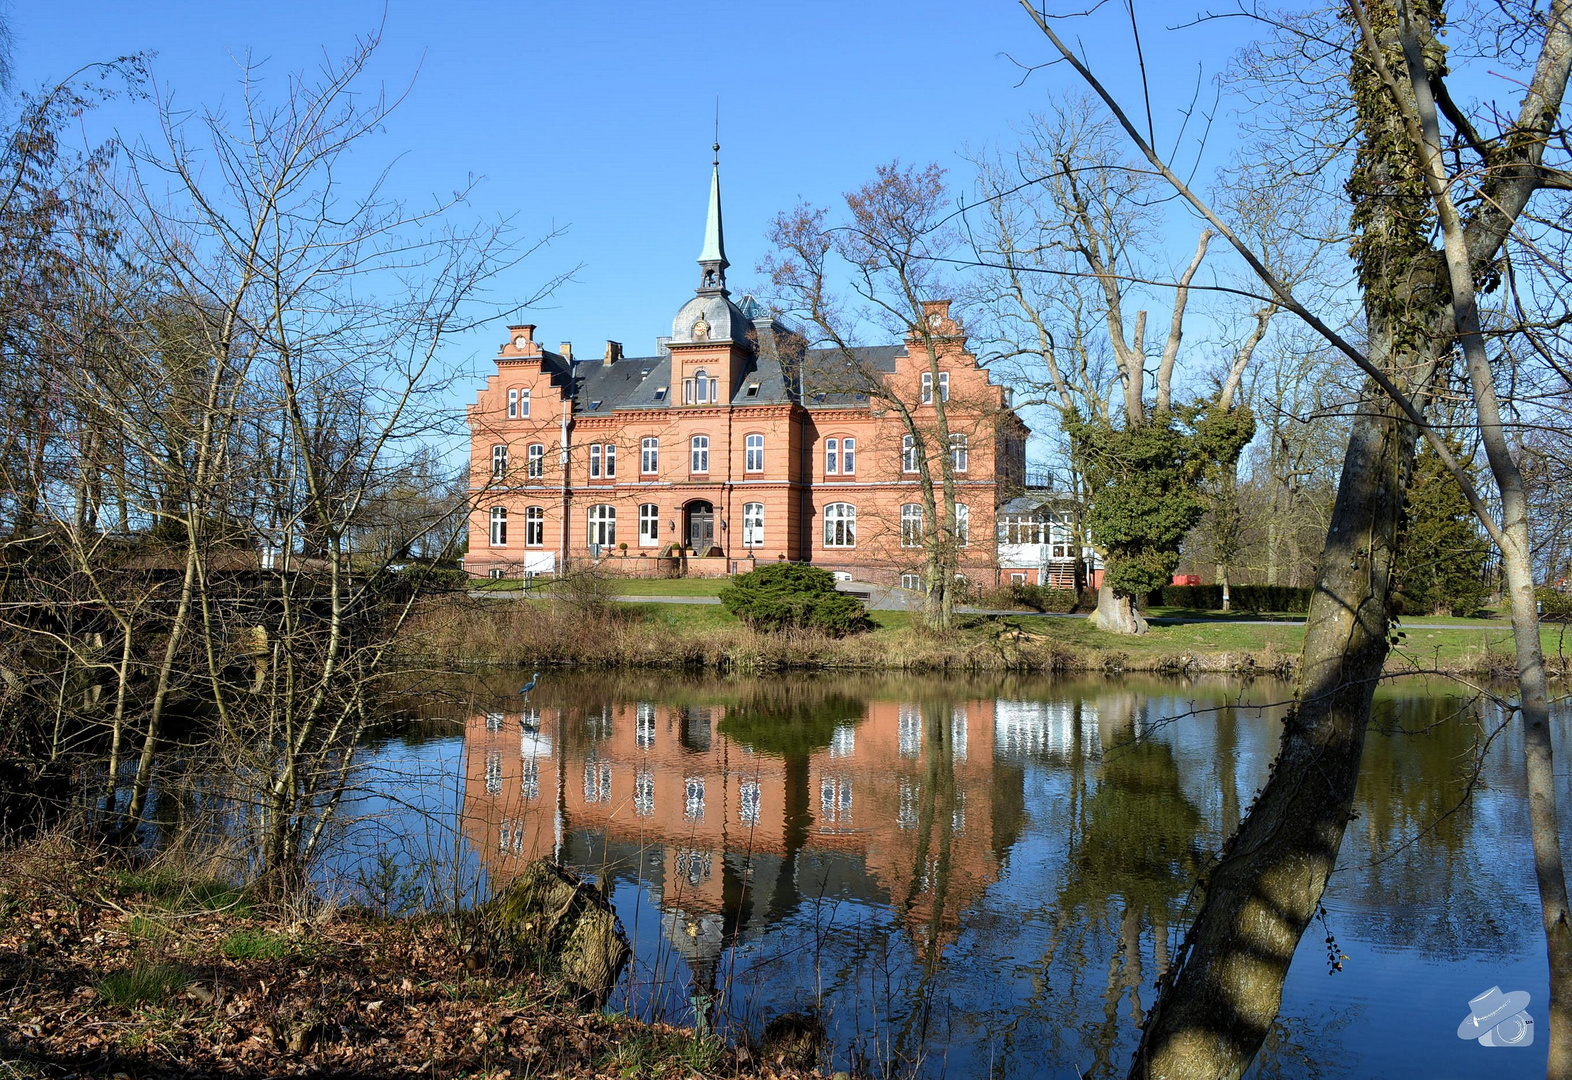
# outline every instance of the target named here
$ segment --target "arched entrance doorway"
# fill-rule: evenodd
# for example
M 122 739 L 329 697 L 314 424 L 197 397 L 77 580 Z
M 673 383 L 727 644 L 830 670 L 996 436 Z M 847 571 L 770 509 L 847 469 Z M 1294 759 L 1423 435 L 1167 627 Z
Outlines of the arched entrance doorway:
M 694 501 L 685 507 L 685 531 L 687 546 L 702 556 L 714 543 L 714 510 L 711 503 L 704 501 Z

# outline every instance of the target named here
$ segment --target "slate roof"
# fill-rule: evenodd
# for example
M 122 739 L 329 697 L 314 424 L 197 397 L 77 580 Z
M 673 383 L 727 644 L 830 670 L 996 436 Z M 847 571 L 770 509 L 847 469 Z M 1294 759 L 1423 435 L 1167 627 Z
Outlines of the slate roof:
M 625 357 L 609 363 L 603 360 L 567 361 L 558 355 L 546 352 L 544 365 L 556 383 L 571 378 L 575 414 L 594 415 L 620 410 L 653 410 L 669 408 L 681 402 L 681 387 L 672 385 L 672 359 L 669 353 L 651 357 Z M 773 329 L 761 319 L 755 324 L 760 330 L 758 352 L 745 366 L 732 395 L 732 405 L 742 406 L 787 404 L 799 401 L 793 364 L 778 353 Z M 841 374 L 844 369 L 836 350 L 808 350 L 801 366 L 804 386 L 801 402 L 811 409 L 866 405 L 867 394 L 856 392 L 856 373 Z M 894 373 L 896 358 L 905 354 L 904 346 L 878 346 L 855 350 L 869 370 L 884 374 Z M 757 383 L 757 393 L 748 395 L 748 386 Z M 667 391 L 659 401 L 656 392 Z

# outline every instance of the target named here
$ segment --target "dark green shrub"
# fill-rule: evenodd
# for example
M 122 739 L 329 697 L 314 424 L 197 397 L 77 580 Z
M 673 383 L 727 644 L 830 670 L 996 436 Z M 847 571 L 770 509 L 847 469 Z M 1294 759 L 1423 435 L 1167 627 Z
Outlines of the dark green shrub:
M 1536 589 L 1536 598 L 1539 602 L 1542 620 L 1550 622 L 1572 622 L 1572 595 L 1547 587 Z
M 1230 590 L 1231 610 L 1246 612 L 1276 612 L 1307 613 L 1313 589 L 1305 587 L 1258 585 L 1233 585 Z M 1189 610 L 1218 611 L 1222 609 L 1222 587 L 1218 585 L 1178 586 L 1171 585 L 1162 587 L 1154 596 L 1153 602 L 1166 606 Z
M 776 563 L 739 576 L 719 594 L 722 605 L 740 620 L 754 629 L 776 631 L 791 628 L 814 628 L 836 637 L 870 628 L 872 624 L 861 601 L 835 590 L 833 574 L 825 570 L 796 563 Z
M 1073 590 L 1049 588 L 1029 583 L 1013 582 L 984 598 L 984 607 L 1023 607 L 1040 612 L 1067 613 L 1074 610 L 1077 597 Z

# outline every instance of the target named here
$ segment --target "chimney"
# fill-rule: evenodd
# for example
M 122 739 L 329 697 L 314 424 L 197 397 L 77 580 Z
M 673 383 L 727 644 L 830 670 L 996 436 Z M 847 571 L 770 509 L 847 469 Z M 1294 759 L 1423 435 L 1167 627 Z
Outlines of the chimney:
M 623 359 L 623 352 L 622 343 L 609 340 L 606 343 L 605 358 L 605 363 L 610 364 Z
M 502 346 L 504 352 L 510 347 L 517 353 L 526 356 L 539 356 L 539 346 L 534 339 L 535 324 L 517 324 L 508 326 L 510 340 Z
M 569 341 L 565 341 L 560 344 L 558 352 L 571 363 L 573 359 L 572 350 L 572 343 Z

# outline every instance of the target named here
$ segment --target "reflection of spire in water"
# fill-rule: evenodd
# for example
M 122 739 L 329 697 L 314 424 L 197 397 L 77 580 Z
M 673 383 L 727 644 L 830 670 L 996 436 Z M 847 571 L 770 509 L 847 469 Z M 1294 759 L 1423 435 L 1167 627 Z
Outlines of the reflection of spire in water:
M 1093 758 L 1100 755 L 1102 743 L 1098 726 L 1098 712 L 1093 706 L 1082 704 L 1078 719 L 1075 704 L 1068 701 L 1017 701 L 1000 699 L 995 702 L 994 729 L 995 757 L 1005 759 L 1044 757 L 1055 760 L 1068 759 L 1074 749 L 1078 725 L 1083 754 Z

